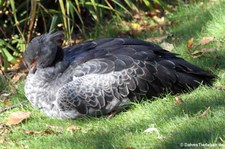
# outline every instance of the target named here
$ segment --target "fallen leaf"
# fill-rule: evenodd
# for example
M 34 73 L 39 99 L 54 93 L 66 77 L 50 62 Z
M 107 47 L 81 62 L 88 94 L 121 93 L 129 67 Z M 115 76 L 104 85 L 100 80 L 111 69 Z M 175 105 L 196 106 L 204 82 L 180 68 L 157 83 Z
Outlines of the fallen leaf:
M 225 86 L 216 86 L 215 88 L 218 90 L 222 90 L 225 91 Z
M 31 113 L 29 112 L 22 112 L 21 111 L 17 112 L 11 113 L 7 119 L 7 120 L 6 124 L 9 125 L 15 125 L 20 123 L 24 120 L 30 117 Z
M 132 17 L 137 20 L 142 20 L 140 19 L 144 16 L 142 14 L 138 13 L 137 13 Z
M 204 49 L 194 51 L 192 54 L 193 59 L 194 58 L 198 58 L 204 55 L 205 54 L 218 50 L 215 48 L 202 48 Z
M 62 131 L 63 129 L 63 127 L 62 126 L 58 126 L 48 125 L 48 128 L 58 131 Z
M 160 43 L 164 40 L 168 38 L 168 35 L 166 35 L 162 36 L 152 37 L 145 39 L 146 41 L 155 42 L 159 42 Z
M 77 126 L 73 125 L 72 125 L 68 127 L 67 126 L 67 131 L 69 131 L 71 133 L 81 130 L 81 128 Z
M 11 94 L 12 93 L 3 93 L 3 95 L 2 93 L 0 97 L 2 101 L 3 100 L 4 100 L 8 98 Z
M 159 24 L 164 24 L 165 22 L 165 18 L 163 17 L 153 16 L 153 20 L 154 20 Z
M 194 38 L 192 36 L 192 38 L 188 40 L 187 44 L 187 48 L 190 49 L 194 46 L 193 45 Z
M 4 109 L 5 108 L 9 107 L 11 103 L 9 99 L 7 99 L 3 100 Z
M 31 130 L 24 130 L 25 135 L 26 134 L 37 135 L 42 135 L 57 134 L 62 132 L 60 131 L 53 130 L 51 127 L 48 127 L 47 129 L 39 131 Z
M 173 44 L 166 42 L 164 42 L 160 44 L 161 47 L 166 50 L 171 52 L 174 48 Z
M 210 107 L 208 107 L 201 115 L 202 118 L 206 117 L 206 116 L 210 109 Z
M 214 37 L 203 37 L 203 39 L 199 41 L 197 45 L 204 45 L 209 43 L 213 41 L 214 41 Z
M 40 131 L 28 130 L 23 131 L 26 133 L 24 134 L 51 134 L 53 132 L 49 130 Z
M 177 96 L 176 98 L 175 96 L 176 104 L 179 105 L 183 103 L 183 99 L 182 101 L 181 97 Z
M 12 81 L 14 84 L 19 81 L 22 77 L 26 76 L 26 74 L 24 73 L 17 73 L 13 76 Z
M 54 134 L 59 132 L 55 132 L 53 129 L 49 128 L 45 129 L 47 130 L 42 131 L 42 134 Z
M 17 84 L 15 85 L 10 86 L 10 91 L 13 95 L 14 94 L 17 92 L 18 85 Z
M 216 59 L 222 57 L 220 55 L 216 54 L 214 54 L 213 57 L 214 58 Z

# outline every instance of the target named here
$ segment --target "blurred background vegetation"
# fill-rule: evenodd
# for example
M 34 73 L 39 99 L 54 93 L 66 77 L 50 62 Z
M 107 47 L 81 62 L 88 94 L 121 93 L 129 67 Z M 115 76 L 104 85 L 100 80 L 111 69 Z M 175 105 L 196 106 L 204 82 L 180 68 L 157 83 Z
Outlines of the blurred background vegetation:
M 118 19 L 129 19 L 131 18 L 141 11 L 144 12 L 154 12 L 154 10 L 159 10 L 161 16 L 163 14 L 165 9 L 171 9 L 167 6 L 175 5 L 182 3 L 186 3 L 186 1 L 181 1 L 177 0 L 173 1 L 163 0 L 56 0 L 52 1 L 40 0 L 0 0 L 0 48 L 0 67 L 1 73 L 16 64 L 22 61 L 22 53 L 31 39 L 36 36 L 48 32 L 53 32 L 59 30 L 64 30 L 66 44 L 74 44 L 74 37 L 78 34 L 84 38 L 86 37 L 91 29 L 114 17 Z M 96 29 L 96 35 L 102 30 L 94 28 Z

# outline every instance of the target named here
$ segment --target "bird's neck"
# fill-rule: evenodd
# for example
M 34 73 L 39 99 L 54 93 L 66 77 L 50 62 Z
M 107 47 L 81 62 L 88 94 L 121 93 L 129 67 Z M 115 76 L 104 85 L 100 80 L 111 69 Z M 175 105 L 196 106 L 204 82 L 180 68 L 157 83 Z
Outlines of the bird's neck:
M 52 64 L 53 66 L 57 63 L 63 60 L 64 54 L 63 49 L 59 47 L 58 46 L 56 54 L 55 59 Z

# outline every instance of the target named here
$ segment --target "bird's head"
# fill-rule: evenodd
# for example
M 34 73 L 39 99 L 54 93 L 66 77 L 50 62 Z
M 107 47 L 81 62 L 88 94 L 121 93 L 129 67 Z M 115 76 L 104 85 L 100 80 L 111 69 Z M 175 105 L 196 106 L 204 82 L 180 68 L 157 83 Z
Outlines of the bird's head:
M 47 33 L 37 37 L 33 38 L 26 49 L 24 53 L 24 60 L 27 66 L 30 68 L 34 69 L 39 68 L 43 68 L 51 66 L 55 60 L 57 51 L 59 50 L 63 50 L 61 49 L 61 45 L 63 37 L 63 32 L 61 31 L 57 31 L 59 32 L 51 33 Z

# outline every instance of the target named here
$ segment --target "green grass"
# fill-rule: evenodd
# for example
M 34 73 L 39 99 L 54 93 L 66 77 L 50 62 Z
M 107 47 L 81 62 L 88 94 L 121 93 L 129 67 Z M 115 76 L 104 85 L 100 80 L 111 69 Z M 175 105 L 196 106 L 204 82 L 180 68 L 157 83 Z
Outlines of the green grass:
M 175 25 L 165 28 L 167 32 L 173 34 L 174 38 L 173 40 L 168 39 L 168 42 L 173 43 L 175 47 L 174 52 L 178 53 L 187 60 L 205 69 L 213 71 L 218 77 L 215 81 L 213 87 L 201 86 L 197 89 L 188 93 L 180 94 L 180 96 L 184 102 L 178 106 L 175 101 L 175 95 L 168 95 L 160 97 L 153 101 L 145 101 L 134 104 L 126 111 L 120 113 L 110 119 L 104 117 L 95 117 L 81 118 L 74 120 L 58 120 L 47 117 L 37 110 L 31 107 L 29 103 L 25 105 L 0 114 L 0 122 L 4 122 L 9 114 L 16 111 L 28 111 L 32 112 L 31 117 L 24 122 L 16 126 L 10 127 L 10 131 L 5 137 L 4 144 L 0 144 L 0 148 L 74 148 L 78 149 L 87 148 L 93 149 L 104 148 L 124 148 L 128 147 L 139 148 L 181 148 L 180 143 L 189 143 L 189 145 L 195 145 L 199 143 L 206 144 L 222 144 L 225 149 L 225 131 L 224 127 L 225 121 L 224 117 L 225 113 L 225 91 L 215 89 L 215 86 L 225 85 L 225 64 L 224 57 L 225 45 L 223 41 L 224 25 L 224 12 L 223 7 L 225 4 L 224 0 L 214 4 L 204 2 L 204 5 L 198 4 L 184 6 L 180 6 L 176 12 L 168 16 L 168 19 L 176 22 Z M 215 42 L 196 48 L 203 48 L 215 47 L 219 50 L 208 54 L 194 60 L 186 47 L 187 41 L 194 36 L 196 42 L 206 36 L 216 36 Z M 47 129 L 50 126 L 56 126 L 57 133 L 40 135 L 36 134 L 25 134 L 23 130 L 33 130 L 38 131 Z M 19 92 L 10 98 L 15 102 L 26 100 L 23 91 L 23 82 L 19 82 Z M 152 125 L 159 130 L 159 134 L 155 133 L 145 133 L 144 131 Z M 82 129 L 72 133 L 66 130 L 70 125 L 76 125 Z M 106 27 L 105 32 L 98 36 L 110 36 L 111 28 L 107 33 L 107 26 L 102 27 Z M 211 108 L 204 117 L 200 115 L 209 107 Z M 219 58 L 213 58 L 214 54 L 219 55 Z M 142 37 L 147 36 L 144 32 Z M 90 36 L 94 38 L 94 33 Z M 202 146 L 198 148 L 207 148 Z M 112 33 L 112 36 L 117 36 Z M 119 24 L 117 21 L 115 24 Z

